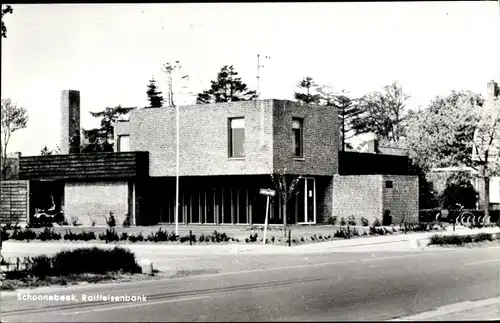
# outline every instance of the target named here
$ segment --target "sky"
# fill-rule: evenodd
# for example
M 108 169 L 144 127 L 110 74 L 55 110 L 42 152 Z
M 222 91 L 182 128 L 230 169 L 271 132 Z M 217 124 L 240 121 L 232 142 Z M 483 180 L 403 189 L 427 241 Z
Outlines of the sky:
M 37 155 L 43 146 L 54 148 L 59 144 L 60 96 L 63 89 L 81 90 L 81 121 L 84 129 L 98 126 L 99 120 L 92 118 L 88 112 L 115 106 L 147 106 L 146 87 L 152 77 L 159 81 L 160 90 L 166 90 L 166 78 L 161 69 L 163 63 L 179 61 L 182 67 L 178 76 L 189 75 L 182 83 L 174 77 L 176 104 L 193 104 L 197 93 L 208 88 L 223 65 L 232 65 L 251 89 L 256 89 L 257 54 L 261 54 L 260 85 L 261 98 L 292 99 L 298 80 L 310 75 L 318 84 L 330 84 L 335 90 L 346 90 L 354 97 L 377 90 L 394 81 L 399 81 L 410 96 L 409 108 L 425 107 L 435 95 L 446 95 L 452 90 L 470 90 L 485 95 L 487 81 L 500 81 L 500 6 L 498 1 L 444 2 L 407 2 L 341 3 L 225 3 L 113 4 L 50 4 L 12 5 L 14 13 L 4 18 L 8 37 L 1 42 L 1 97 L 11 99 L 27 109 L 30 119 L 27 128 L 14 133 L 8 151 L 21 151 L 24 156 Z

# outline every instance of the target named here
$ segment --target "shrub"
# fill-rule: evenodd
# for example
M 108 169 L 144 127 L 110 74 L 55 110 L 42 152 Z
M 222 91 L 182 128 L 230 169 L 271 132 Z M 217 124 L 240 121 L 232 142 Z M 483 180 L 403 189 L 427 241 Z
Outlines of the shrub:
M 58 240 L 62 239 L 61 234 L 57 233 L 51 228 L 45 228 L 44 231 L 40 232 L 37 237 L 39 239 L 43 241 L 50 240 Z
M 122 232 L 121 236 L 120 234 L 120 239 L 121 241 L 125 241 L 128 240 L 129 236 L 127 232 Z
M 26 229 L 24 230 L 14 230 L 13 234 L 12 235 L 12 239 L 17 240 L 32 240 L 36 239 L 37 235 L 35 232 L 30 229 Z
M 378 227 L 382 225 L 382 224 L 378 218 L 375 218 L 374 223 L 373 221 L 372 227 Z
M 157 232 L 151 232 L 146 239 L 146 241 L 160 242 L 163 241 L 169 241 L 169 235 L 167 230 L 163 231 L 162 228 L 159 228 Z
M 343 230 L 337 230 L 334 235 L 334 237 L 341 238 L 347 238 L 347 235 L 345 231 Z
M 340 224 L 341 226 L 345 226 L 347 223 L 345 218 L 343 217 L 341 217 L 340 222 Z
M 25 257 L 22 263 L 25 272 L 36 277 L 43 278 L 47 276 L 54 276 L 53 269 L 53 258 L 46 255 L 41 255 L 34 257 Z
M 360 235 L 358 230 L 356 228 L 352 228 L 351 231 L 351 235 L 354 236 L 358 236 Z
M 199 241 L 200 243 L 206 241 L 206 238 L 204 234 L 202 233 L 199 237 Z
M 10 235 L 11 234 L 7 231 L 6 227 L 2 227 L 1 231 L 0 232 L 1 241 L 5 241 L 9 239 Z
M 336 216 L 331 216 L 333 217 L 329 217 L 327 221 L 328 224 L 331 225 L 336 225 L 337 221 L 338 221 L 338 217 Z
M 115 228 L 110 228 L 112 229 L 106 229 L 106 232 L 104 233 L 99 234 L 99 238 L 100 240 L 104 240 L 107 242 L 119 241 L 120 239 L 120 238 L 114 229 Z
M 367 218 L 363 217 L 360 218 L 360 219 L 362 226 L 369 226 L 369 220 Z
M 144 241 L 144 238 L 141 231 L 139 234 L 135 235 L 133 234 L 129 235 L 128 239 L 129 239 L 130 242 Z
M 71 222 L 73 226 L 78 226 L 80 225 L 79 220 L 77 216 L 72 216 L 71 218 Z
M 473 242 L 489 241 L 493 241 L 493 239 L 492 234 L 485 233 L 481 233 L 479 234 L 474 236 L 473 238 Z
M 109 217 L 106 222 L 109 227 L 110 228 L 114 228 L 116 225 L 116 220 L 112 212 L 111 211 Z
M 271 238 L 271 242 L 274 243 L 275 242 L 275 238 L 273 235 Z
M 131 251 L 118 247 L 111 249 L 101 249 L 95 247 L 91 248 L 81 248 L 69 251 L 62 251 L 56 254 L 53 258 L 53 270 L 52 274 L 55 276 L 66 276 L 70 274 L 79 274 L 86 273 L 103 274 L 109 272 L 114 272 L 121 271 L 129 273 L 139 273 L 141 270 L 135 259 L 135 255 Z
M 122 225 L 122 226 L 126 228 L 131 226 L 132 222 L 131 224 L 131 217 L 129 213 L 127 213 L 124 221 Z
M 350 217 L 349 215 L 347 222 L 348 224 L 353 226 L 357 224 L 357 222 L 354 216 L 352 214 Z
M 255 234 L 250 234 L 249 239 L 248 241 L 254 243 L 252 242 L 256 242 L 258 237 L 258 233 L 253 233 Z

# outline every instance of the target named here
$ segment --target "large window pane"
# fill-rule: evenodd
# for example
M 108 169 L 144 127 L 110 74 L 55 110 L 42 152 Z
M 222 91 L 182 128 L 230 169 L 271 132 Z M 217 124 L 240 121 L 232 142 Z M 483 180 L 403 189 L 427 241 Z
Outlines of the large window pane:
M 229 148 L 229 157 L 244 157 L 244 151 L 245 131 L 245 127 L 244 118 L 237 118 L 233 119 L 230 119 Z
M 297 157 L 303 157 L 303 144 L 302 123 L 303 125 L 302 119 L 294 118 L 292 121 L 292 126 L 294 145 L 294 156 Z
M 240 189 L 239 192 L 238 199 L 239 201 L 238 206 L 239 210 L 238 219 L 238 223 L 243 224 L 244 224 L 248 223 L 247 206 L 247 202 L 246 189 Z
M 130 151 L 130 146 L 129 135 L 122 135 L 118 136 L 118 151 L 121 152 L 125 152 Z

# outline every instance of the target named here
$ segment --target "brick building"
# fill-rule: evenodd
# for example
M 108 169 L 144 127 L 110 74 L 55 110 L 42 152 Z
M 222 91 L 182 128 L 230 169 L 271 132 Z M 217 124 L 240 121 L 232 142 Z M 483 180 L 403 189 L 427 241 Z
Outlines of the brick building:
M 266 197 L 259 195 L 259 188 L 275 188 L 269 174 L 285 172 L 295 178 L 299 178 L 297 192 L 287 203 L 286 222 L 290 224 L 313 224 L 326 222 L 330 216 L 349 217 L 381 218 L 388 209 L 395 220 L 418 221 L 418 178 L 407 175 L 408 156 L 394 156 L 371 153 L 339 152 L 338 112 L 330 107 L 305 105 L 283 100 L 260 100 L 179 107 L 179 161 L 180 185 L 178 222 L 185 223 L 247 225 L 264 223 Z M 71 141 L 77 134 L 77 126 L 70 124 L 79 118 L 79 91 L 63 92 L 62 105 L 61 149 L 70 153 L 65 155 L 22 157 L 20 164 L 20 178 L 35 182 L 46 181 L 58 183 L 61 205 L 67 218 L 77 217 L 82 224 L 88 224 L 93 220 L 102 225 L 106 215 L 113 211 L 119 225 L 130 214 L 133 224 L 144 225 L 175 222 L 176 128 L 175 108 L 153 108 L 132 110 L 129 121 L 115 123 L 115 152 L 83 154 L 75 152 L 77 140 Z M 278 193 L 271 203 L 269 223 L 283 224 L 285 219 Z

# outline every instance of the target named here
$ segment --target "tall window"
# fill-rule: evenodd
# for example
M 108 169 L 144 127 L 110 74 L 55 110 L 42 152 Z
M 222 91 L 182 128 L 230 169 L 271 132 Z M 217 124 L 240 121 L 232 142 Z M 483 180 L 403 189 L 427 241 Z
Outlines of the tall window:
M 293 118 L 292 121 L 293 140 L 294 144 L 294 157 L 303 157 L 303 120 L 298 118 Z
M 229 157 L 244 157 L 245 126 L 244 118 L 230 118 L 229 121 L 230 128 L 229 135 Z
M 129 135 L 119 135 L 118 138 L 118 152 L 125 152 L 130 151 Z

